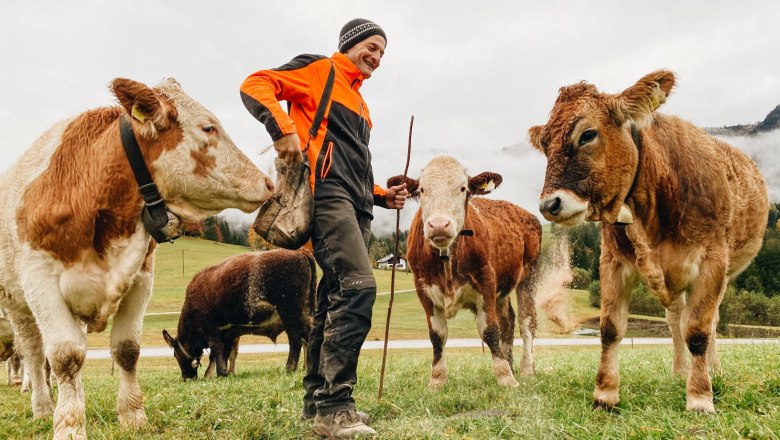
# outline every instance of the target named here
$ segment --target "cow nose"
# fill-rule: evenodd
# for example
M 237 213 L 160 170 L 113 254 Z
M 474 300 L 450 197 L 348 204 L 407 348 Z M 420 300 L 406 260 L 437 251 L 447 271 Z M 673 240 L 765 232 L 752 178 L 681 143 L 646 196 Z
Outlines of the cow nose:
M 266 176 L 264 179 L 265 185 L 267 189 L 270 194 L 274 194 L 275 186 L 272 180 Z
M 449 219 L 440 217 L 435 217 L 437 218 L 432 218 L 427 221 L 427 226 L 431 231 L 436 232 L 442 232 L 446 230 L 451 225 L 451 221 Z
M 549 198 L 544 200 L 540 202 L 539 210 L 543 213 L 548 213 L 554 216 L 556 216 L 560 213 L 562 209 L 562 205 L 560 197 L 555 197 L 553 198 Z

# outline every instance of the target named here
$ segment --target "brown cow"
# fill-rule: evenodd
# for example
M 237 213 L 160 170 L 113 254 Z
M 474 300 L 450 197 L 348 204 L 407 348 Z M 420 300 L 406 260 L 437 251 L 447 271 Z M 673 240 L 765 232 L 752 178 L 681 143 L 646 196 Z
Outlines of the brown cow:
M 204 349 L 210 348 L 209 364 L 204 377 L 208 377 L 216 367 L 217 376 L 225 376 L 235 372 L 235 362 L 240 336 L 248 334 L 265 336 L 275 341 L 279 334 L 286 331 L 289 342 L 287 371 L 296 371 L 302 345 L 308 339 L 316 289 L 316 268 L 314 256 L 309 249 L 295 250 L 278 249 L 264 252 L 253 252 L 234 256 L 216 265 L 205 268 L 193 277 L 188 286 L 178 325 L 177 337 L 173 337 L 164 329 L 163 338 L 174 351 L 183 379 L 197 379 L 197 372 Z
M 86 439 L 85 395 L 80 372 L 85 362 L 87 344 L 82 323 L 91 331 L 102 331 L 113 316 L 110 342 L 112 355 L 120 369 L 117 408 L 119 423 L 125 427 L 139 427 L 148 421 L 136 372 L 143 314 L 152 290 L 155 242 L 151 237 L 168 237 L 182 220 L 196 222 L 231 207 L 250 212 L 258 208 L 273 192 L 273 183 L 235 146 L 214 115 L 186 94 L 175 80 L 167 80 L 153 88 L 132 80 L 117 78 L 110 86 L 120 105 L 92 110 L 58 123 L 42 135 L 0 179 L 0 303 L 14 327 L 15 344 L 31 377 L 32 412 L 35 418 L 52 416 L 55 439 Z M 141 195 L 135 173 L 144 167 L 165 203 Z M 58 385 L 57 406 L 52 408 L 52 398 L 44 377 L 44 356 L 49 360 Z M 145 207 L 169 221 L 167 227 L 157 229 L 142 219 Z M 143 194 L 155 196 L 151 183 L 145 185 Z
M 547 155 L 548 163 L 539 209 L 547 219 L 567 226 L 586 221 L 602 221 L 601 290 L 601 331 L 602 353 L 594 394 L 594 408 L 612 408 L 620 402 L 617 348 L 626 331 L 629 294 L 640 280 L 663 302 L 674 343 L 674 372 L 687 376 L 687 410 L 711 413 L 715 411 L 708 365 L 716 371 L 720 368 L 715 345 L 717 310 L 728 281 L 746 268 L 759 250 L 768 212 L 766 187 L 758 168 L 747 156 L 682 119 L 654 112 L 665 101 L 676 81 L 672 71 L 658 71 L 649 74 L 618 95 L 600 93 L 593 85 L 584 82 L 561 88 L 547 124 L 529 129 L 531 143 Z M 685 355 L 685 342 L 693 358 L 689 373 Z
M 519 385 L 512 372 L 512 349 L 514 338 L 514 313 L 508 294 L 516 289 L 524 349 L 521 370 L 522 374 L 533 374 L 532 344 L 536 325 L 536 314 L 534 302 L 534 285 L 538 274 L 541 239 L 541 227 L 537 218 L 521 208 L 504 201 L 471 198 L 491 192 L 503 180 L 499 174 L 487 172 L 471 177 L 455 158 L 440 155 L 429 162 L 418 180 L 406 178 L 407 187 L 411 194 L 420 201 L 420 208 L 413 219 L 408 239 L 407 258 L 413 271 L 417 295 L 425 311 L 433 350 L 433 359 L 429 388 L 440 388 L 447 380 L 447 371 L 443 351 L 448 336 L 447 319 L 453 318 L 462 307 L 475 313 L 479 335 L 491 350 L 494 372 L 500 385 L 514 387 Z M 402 177 L 398 175 L 388 180 L 389 187 L 400 184 Z

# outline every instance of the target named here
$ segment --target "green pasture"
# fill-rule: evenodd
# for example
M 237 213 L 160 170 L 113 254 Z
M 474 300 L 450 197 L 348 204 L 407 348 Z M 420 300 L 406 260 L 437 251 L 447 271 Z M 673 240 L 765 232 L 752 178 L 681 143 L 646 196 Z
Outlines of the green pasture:
M 232 256 L 248 252 L 248 248 L 186 237 L 182 237 L 172 244 L 160 244 L 156 253 L 153 295 L 147 307 L 141 342 L 142 346 L 165 346 L 161 333 L 164 328 L 175 333 L 179 316 L 168 312 L 179 312 L 183 303 L 187 285 L 196 273 L 207 266 L 219 263 Z M 395 297 L 391 314 L 390 339 L 428 339 L 428 333 L 424 313 L 414 292 L 412 273 L 397 270 L 395 281 Z M 375 270 L 379 294 L 375 303 L 372 329 L 368 336 L 368 340 L 383 340 L 391 286 L 391 270 Z M 473 315 L 466 309 L 449 322 L 450 338 L 478 338 Z M 599 310 L 588 305 L 587 291 L 567 290 L 571 310 L 578 317 L 597 317 Z M 109 346 L 110 326 L 104 332 L 88 335 L 88 348 L 105 348 Z M 539 310 L 539 337 L 557 337 L 555 326 L 544 318 L 544 312 Z M 242 343 L 270 343 L 267 338 L 247 336 L 242 339 Z M 277 342 L 286 342 L 286 334 L 281 334 Z
M 724 375 L 714 380 L 715 402 L 718 413 L 712 416 L 685 412 L 685 382 L 671 374 L 671 347 L 623 347 L 620 352 L 621 400 L 618 412 L 592 411 L 590 406 L 599 354 L 599 348 L 536 348 L 537 375 L 518 378 L 520 385 L 517 389 L 498 388 L 493 375 L 489 356 L 478 349 L 446 349 L 450 379 L 443 389 L 435 392 L 426 389 L 430 368 L 430 353 L 426 350 L 389 351 L 383 400 L 377 400 L 381 350 L 364 351 L 360 358 L 359 381 L 354 394 L 360 409 L 369 413 L 381 439 L 405 439 L 778 439 L 780 434 L 780 344 L 753 346 L 724 345 L 720 349 Z M 301 421 L 302 371 L 288 374 L 283 371 L 284 354 L 240 355 L 238 376 L 182 383 L 172 359 L 142 358 L 139 362 L 139 377 L 150 425 L 139 431 L 120 430 L 115 410 L 118 385 L 109 360 L 88 360 L 84 370 L 88 433 L 91 439 L 312 439 L 309 422 Z M 19 439 L 51 437 L 52 420 L 32 420 L 29 395 L 19 393 L 16 387 L 0 386 L 0 438 Z

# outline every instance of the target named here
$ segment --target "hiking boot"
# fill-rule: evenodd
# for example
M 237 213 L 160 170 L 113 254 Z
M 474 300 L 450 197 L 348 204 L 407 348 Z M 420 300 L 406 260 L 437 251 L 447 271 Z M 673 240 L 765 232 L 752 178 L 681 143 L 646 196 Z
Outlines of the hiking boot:
M 365 424 L 369 424 L 370 418 L 369 414 L 359 411 L 354 411 L 354 413 L 361 422 Z M 311 414 L 311 415 L 305 412 L 303 412 L 301 416 L 301 420 L 305 421 L 306 420 L 310 420 L 315 418 L 316 414 Z
M 315 417 L 312 429 L 315 434 L 328 439 L 351 439 L 358 436 L 373 436 L 378 435 L 376 431 L 365 424 L 361 419 L 357 412 L 352 410 L 343 410 L 335 413 L 323 416 L 319 415 Z

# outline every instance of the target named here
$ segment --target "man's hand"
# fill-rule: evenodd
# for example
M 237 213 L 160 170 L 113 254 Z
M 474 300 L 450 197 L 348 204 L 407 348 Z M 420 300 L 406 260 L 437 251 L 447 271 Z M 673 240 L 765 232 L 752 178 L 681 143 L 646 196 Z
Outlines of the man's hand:
M 385 199 L 386 197 L 386 205 L 388 209 L 402 209 L 404 206 L 409 193 L 406 188 L 406 183 L 391 187 L 386 190 Z
M 303 161 L 300 139 L 296 133 L 292 133 L 283 136 L 274 142 L 274 148 L 277 152 L 277 156 L 288 164 Z

